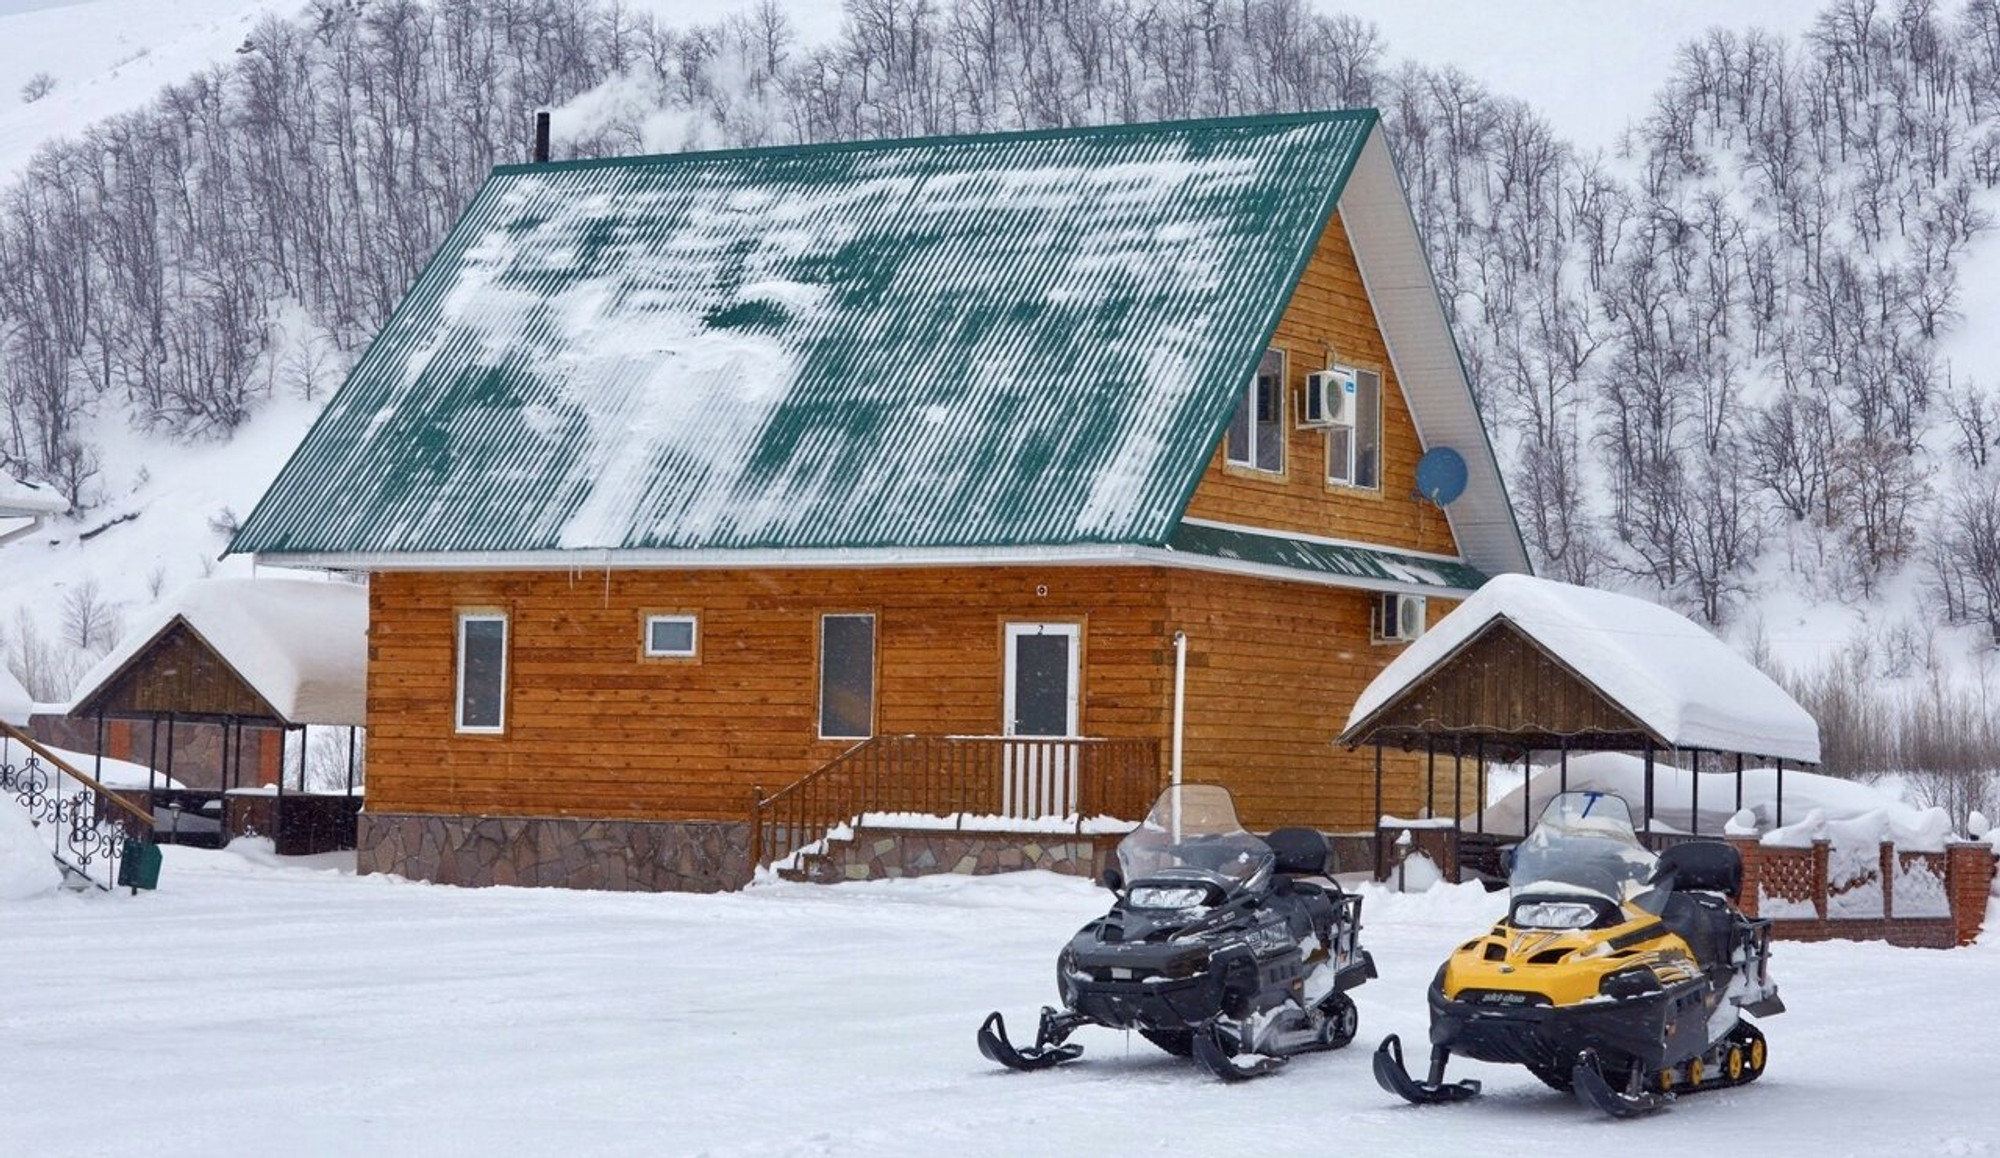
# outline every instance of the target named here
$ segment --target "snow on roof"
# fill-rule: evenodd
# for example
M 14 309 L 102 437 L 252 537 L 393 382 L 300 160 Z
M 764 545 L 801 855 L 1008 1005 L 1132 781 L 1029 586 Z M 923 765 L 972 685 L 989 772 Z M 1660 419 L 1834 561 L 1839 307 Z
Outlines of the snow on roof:
M 4 664 L 0 662 L 0 720 L 18 727 L 26 727 L 33 708 L 33 698 Z
M 1498 575 L 1413 643 L 1367 686 L 1349 714 L 1347 731 L 1373 715 L 1496 620 L 1506 620 L 1627 711 L 1669 746 L 1747 753 L 1807 763 L 1820 761 L 1819 726 L 1784 689 L 1712 634 L 1674 611 L 1639 598 L 1522 575 Z
M 182 589 L 84 676 L 71 701 L 81 706 L 177 620 L 185 621 L 288 724 L 365 725 L 366 638 L 368 626 L 367 590 L 362 586 L 336 581 L 258 578 L 200 580 Z
M 5 473 L 0 473 L 0 517 L 18 517 L 67 513 L 71 504 L 51 488 L 20 481 Z
M 277 554 L 1011 546 L 1165 542 L 1378 118 L 1370 109 L 1251 118 L 645 157 L 498 168 L 236 537 L 232 551 Z

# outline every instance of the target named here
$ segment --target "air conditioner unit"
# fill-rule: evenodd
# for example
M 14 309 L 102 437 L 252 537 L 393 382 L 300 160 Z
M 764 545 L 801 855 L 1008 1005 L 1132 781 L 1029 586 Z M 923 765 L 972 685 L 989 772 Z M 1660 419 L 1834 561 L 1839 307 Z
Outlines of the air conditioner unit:
M 1310 427 L 1343 426 L 1352 425 L 1356 406 L 1357 383 L 1355 370 L 1337 366 L 1308 375 L 1306 401 L 1302 425 Z
M 1426 623 L 1426 601 L 1424 597 L 1404 594 L 1385 594 L 1380 596 L 1376 627 L 1378 637 L 1385 641 L 1408 642 L 1422 636 Z

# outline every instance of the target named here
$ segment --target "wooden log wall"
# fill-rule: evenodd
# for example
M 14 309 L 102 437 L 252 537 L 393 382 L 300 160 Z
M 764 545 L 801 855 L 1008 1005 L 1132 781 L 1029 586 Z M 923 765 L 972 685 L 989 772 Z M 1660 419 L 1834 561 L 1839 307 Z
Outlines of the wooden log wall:
M 736 820 L 745 814 L 753 784 L 774 793 L 852 745 L 816 739 L 818 630 L 822 613 L 871 612 L 877 616 L 876 731 L 997 735 L 1003 728 L 1004 632 L 1008 621 L 1083 624 L 1081 728 L 1089 736 L 1160 737 L 1170 697 L 1171 647 L 1158 574 L 1132 569 L 1021 567 L 954 570 L 653 571 L 377 574 L 371 583 L 369 807 L 373 810 Z M 509 668 L 506 732 L 497 736 L 455 734 L 453 722 L 456 614 L 483 608 L 510 613 Z M 639 655 L 643 617 L 665 611 L 699 616 L 699 656 L 692 660 L 647 660 Z
M 868 611 L 877 614 L 877 731 L 885 733 L 994 734 L 1003 730 L 1004 630 L 1008 622 L 1071 622 L 1083 625 L 1081 729 L 1085 735 L 1152 739 L 1166 755 L 1171 723 L 1174 630 L 1190 632 L 1186 774 L 1231 785 L 1251 826 L 1302 823 L 1343 830 L 1367 829 L 1373 814 L 1373 751 L 1345 752 L 1331 743 L 1361 687 L 1395 654 L 1394 646 L 1370 644 L 1368 593 L 1177 570 L 1051 566 L 962 570 L 653 571 L 378 574 L 371 584 L 369 808 L 374 811 L 735 820 L 745 812 L 753 784 L 775 792 L 848 748 L 848 742 L 816 740 L 817 630 L 821 613 Z M 499 736 L 453 732 L 454 630 L 459 612 L 506 610 L 510 621 L 507 727 Z M 649 661 L 639 654 L 644 616 L 669 610 L 700 616 L 700 654 L 695 660 Z M 1391 753 L 1391 811 L 1420 797 L 1416 759 Z
M 1274 528 L 1446 554 L 1458 552 L 1442 509 L 1414 496 L 1416 464 L 1424 449 L 1399 385 L 1343 225 L 1337 215 L 1330 222 L 1276 331 L 1275 344 L 1286 352 L 1287 402 L 1285 471 L 1280 475 L 1227 464 L 1220 440 L 1187 509 L 1188 515 L 1234 524 Z M 1327 366 L 1330 360 L 1383 373 L 1382 480 L 1378 491 L 1339 486 L 1326 482 L 1327 440 L 1323 431 L 1298 429 L 1307 375 Z
M 1229 784 L 1247 825 L 1256 828 L 1299 823 L 1333 831 L 1372 831 L 1374 824 L 1374 749 L 1347 750 L 1334 744 L 1359 693 L 1404 646 L 1371 642 L 1370 611 L 1376 597 L 1367 593 L 1192 571 L 1176 571 L 1168 581 L 1175 622 L 1190 635 L 1184 777 Z M 1412 816 L 1423 801 L 1423 755 L 1385 751 L 1385 811 Z M 1428 609 L 1432 623 L 1449 609 L 1445 600 L 1432 599 Z M 1449 790 L 1449 775 L 1440 768 L 1439 785 Z

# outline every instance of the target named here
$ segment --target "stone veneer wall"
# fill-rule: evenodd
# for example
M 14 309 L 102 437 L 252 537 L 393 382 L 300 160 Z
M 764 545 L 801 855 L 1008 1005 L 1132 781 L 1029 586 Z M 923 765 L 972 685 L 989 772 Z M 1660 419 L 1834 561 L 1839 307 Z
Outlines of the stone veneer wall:
M 707 821 L 649 822 L 569 818 L 388 814 L 363 812 L 358 819 L 357 872 L 390 873 L 437 883 L 472 886 L 509 885 L 644 891 L 715 892 L 743 887 L 751 878 L 748 823 Z
M 986 833 L 951 830 L 869 828 L 857 830 L 850 840 L 832 842 L 827 852 L 812 858 L 806 876 L 815 883 L 906 877 L 948 873 L 980 875 L 1037 868 L 1096 880 L 1113 861 L 1114 851 L 1123 834 L 1098 835 Z

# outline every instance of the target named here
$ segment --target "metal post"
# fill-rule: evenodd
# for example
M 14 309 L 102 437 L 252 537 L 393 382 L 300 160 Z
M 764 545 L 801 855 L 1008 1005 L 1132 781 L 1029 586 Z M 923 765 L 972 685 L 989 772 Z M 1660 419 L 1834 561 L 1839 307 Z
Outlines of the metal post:
M 1784 823 L 1783 803 L 1784 762 L 1781 758 L 1776 761 L 1776 814 L 1774 827 L 1782 827 Z
M 1562 792 L 1568 792 L 1568 760 L 1567 735 L 1559 737 L 1559 787 Z
M 1735 767 L 1735 811 L 1740 812 L 1743 807 L 1744 770 L 1745 761 L 1744 754 L 1739 752 L 1736 756 Z
M 1698 836 L 1700 831 L 1699 808 L 1699 791 L 1701 776 L 1701 750 L 1695 749 L 1691 754 L 1693 773 L 1691 785 L 1690 832 Z
M 1476 741 L 1476 779 L 1477 799 L 1475 803 L 1476 812 L 1476 832 L 1484 834 L 1484 812 L 1487 802 L 1487 765 L 1484 747 L 1485 742 L 1483 734 Z
M 1531 826 L 1529 819 L 1533 817 L 1532 802 L 1532 778 L 1533 772 L 1532 751 L 1525 751 L 1522 757 L 1523 779 L 1523 819 L 1522 833 L 1524 840 Z
M 1173 637 L 1175 656 L 1170 784 L 1177 789 L 1181 784 L 1182 777 L 1187 639 L 1185 631 L 1176 631 Z M 1176 800 L 1176 811 L 1178 807 L 1178 794 Z
M 1650 839 L 1653 827 L 1655 775 L 1655 749 L 1650 735 L 1646 741 L 1644 751 L 1644 831 Z
M 156 714 L 148 722 L 148 757 L 147 761 L 148 777 L 148 809 L 153 808 L 153 797 L 157 790 L 157 764 L 158 718 Z
M 1435 736 L 1427 733 L 1426 738 L 1427 766 L 1425 816 L 1427 820 L 1435 817 L 1435 767 L 1436 763 Z
M 1375 858 L 1377 866 L 1385 866 L 1382 843 L 1383 791 L 1383 771 L 1382 744 L 1379 738 L 1374 742 L 1374 772 L 1375 818 L 1374 822 L 1375 836 Z
M 349 725 L 348 730 L 348 738 L 346 796 L 351 798 L 354 792 L 356 765 L 356 742 L 357 730 L 355 725 Z

